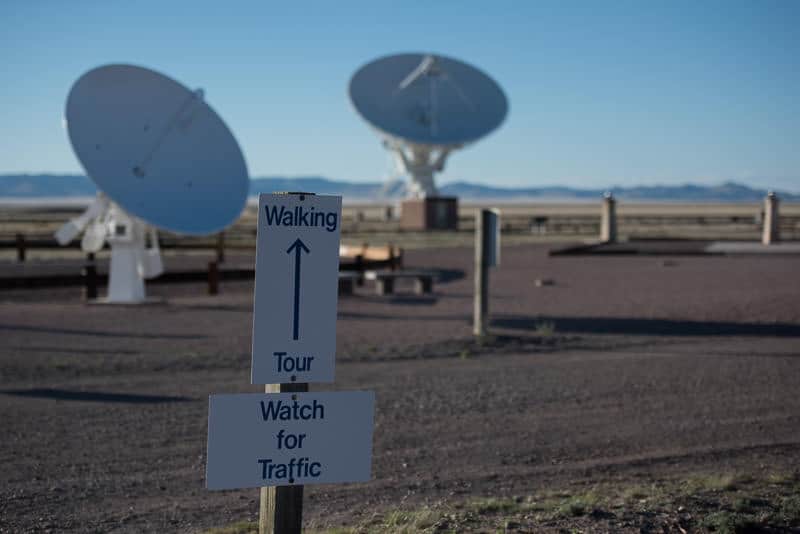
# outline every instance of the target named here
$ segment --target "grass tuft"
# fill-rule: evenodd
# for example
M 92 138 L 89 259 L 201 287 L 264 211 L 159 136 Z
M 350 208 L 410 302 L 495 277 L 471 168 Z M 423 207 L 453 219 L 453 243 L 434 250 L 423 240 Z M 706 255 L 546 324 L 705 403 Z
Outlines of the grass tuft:
M 246 521 L 241 521 L 233 524 L 221 527 L 217 527 L 207 530 L 204 534 L 258 534 L 258 523 Z
M 735 512 L 721 511 L 711 513 L 704 517 L 701 523 L 702 526 L 715 533 L 722 534 L 738 534 L 754 530 L 757 526 L 753 519 L 749 516 Z
M 705 491 L 721 491 L 728 492 L 735 491 L 742 485 L 751 482 L 750 477 L 739 476 L 731 474 L 712 474 L 693 477 L 687 480 L 684 485 L 685 491 L 689 494 Z
M 538 337 L 545 338 L 553 336 L 556 332 L 555 323 L 551 321 L 543 321 L 535 323 L 533 334 Z
M 439 517 L 438 513 L 428 507 L 421 508 L 423 509 L 409 511 L 397 510 L 388 513 L 383 522 L 383 526 L 388 527 L 390 531 L 401 533 L 408 532 L 420 532 L 434 525 L 437 521 Z
M 474 502 L 471 507 L 474 511 L 476 513 L 480 515 L 495 515 L 499 513 L 507 514 L 512 513 L 517 513 L 521 511 L 521 505 L 513 500 L 489 498 L 489 499 Z
M 782 499 L 778 509 L 779 519 L 784 522 L 794 527 L 800 526 L 800 495 L 796 494 Z

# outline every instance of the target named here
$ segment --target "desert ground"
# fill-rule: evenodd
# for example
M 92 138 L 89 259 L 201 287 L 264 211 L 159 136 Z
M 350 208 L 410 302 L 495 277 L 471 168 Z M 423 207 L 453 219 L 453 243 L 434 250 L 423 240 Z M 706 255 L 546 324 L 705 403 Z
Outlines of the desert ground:
M 395 296 L 377 296 L 368 284 L 339 299 L 336 383 L 312 385 L 312 391 L 366 389 L 377 392 L 372 482 L 306 487 L 304 525 L 307 530 L 374 531 L 678 532 L 734 529 L 753 524 L 767 532 L 789 532 L 800 527 L 800 394 L 800 256 L 548 256 L 548 244 L 504 246 L 501 266 L 491 272 L 491 333 L 478 341 L 471 334 L 473 276 L 471 247 L 407 250 L 406 267 L 432 269 L 439 275 L 432 295 L 417 296 L 400 286 Z M 0 532 L 202 532 L 231 525 L 229 532 L 248 531 L 258 514 L 258 490 L 209 492 L 204 487 L 208 394 L 260 391 L 249 383 L 253 284 L 229 281 L 218 296 L 205 296 L 203 284 L 152 285 L 149 292 L 166 298 L 161 304 L 128 307 L 83 304 L 78 287 L 0 292 Z

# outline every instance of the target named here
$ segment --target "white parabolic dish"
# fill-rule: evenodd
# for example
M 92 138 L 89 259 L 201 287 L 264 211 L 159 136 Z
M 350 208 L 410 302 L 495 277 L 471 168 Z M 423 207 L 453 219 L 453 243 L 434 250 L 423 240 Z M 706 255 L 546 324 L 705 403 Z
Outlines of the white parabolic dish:
M 74 83 L 67 100 L 66 117 L 69 138 L 74 151 L 89 176 L 108 197 L 128 212 L 157 227 L 180 233 L 200 235 L 219 231 L 235 220 L 243 209 L 250 188 L 245 160 L 237 142 L 223 121 L 203 100 L 202 91 L 192 91 L 166 76 L 145 68 L 128 65 L 108 65 L 89 70 Z
M 449 147 L 462 145 L 477 140 L 497 128 L 503 121 L 508 111 L 508 102 L 500 86 L 490 77 L 478 69 L 460 61 L 448 57 L 411 53 L 383 57 L 366 64 L 353 75 L 349 87 L 350 98 L 356 110 L 365 120 L 382 133 L 414 144 Z

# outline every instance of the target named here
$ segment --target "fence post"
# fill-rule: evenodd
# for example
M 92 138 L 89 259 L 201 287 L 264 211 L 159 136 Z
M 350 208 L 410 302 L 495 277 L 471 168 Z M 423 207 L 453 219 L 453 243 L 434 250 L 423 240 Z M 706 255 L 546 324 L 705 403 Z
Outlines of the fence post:
M 362 254 L 357 254 L 354 259 L 354 263 L 355 269 L 359 276 L 356 281 L 356 285 L 360 287 L 364 285 L 364 275 L 365 265 L 364 258 Z
M 225 260 L 224 244 L 225 240 L 223 230 L 217 234 L 216 249 L 217 263 L 223 263 Z
M 25 238 L 22 233 L 17 233 L 16 238 L 17 260 L 20 262 L 25 262 L 26 258 L 26 247 Z
M 94 300 L 98 298 L 97 283 L 97 273 L 94 253 L 89 253 L 87 256 L 87 261 L 82 270 L 84 281 L 84 300 Z
M 217 295 L 218 293 L 219 278 L 218 267 L 217 262 L 213 261 L 208 263 L 208 295 Z

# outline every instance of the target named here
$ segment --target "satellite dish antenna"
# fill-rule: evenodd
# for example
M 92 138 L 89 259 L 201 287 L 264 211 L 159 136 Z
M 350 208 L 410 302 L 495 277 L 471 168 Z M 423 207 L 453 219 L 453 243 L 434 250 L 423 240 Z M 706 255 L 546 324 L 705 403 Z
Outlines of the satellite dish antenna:
M 149 69 L 128 65 L 107 65 L 90 70 L 78 79 L 70 90 L 66 105 L 66 124 L 72 148 L 88 175 L 101 191 L 82 215 L 66 223 L 55 233 L 59 244 L 66 245 L 83 231 L 82 247 L 85 252 L 97 252 L 107 241 L 112 249 L 107 302 L 132 303 L 145 301 L 144 279 L 156 277 L 163 272 L 156 228 L 184 234 L 205 235 L 222 230 L 237 218 L 245 205 L 249 186 L 248 173 L 242 152 L 232 134 L 220 117 L 205 102 L 202 89 L 192 91 L 172 79 Z
M 494 130 L 503 122 L 508 110 L 508 102 L 500 86 L 490 77 L 476 68 L 455 59 L 431 54 L 398 54 L 377 59 L 361 67 L 353 76 L 349 85 L 349 97 L 358 114 L 382 135 L 385 148 L 394 152 L 398 169 L 411 177 L 410 193 L 416 197 L 432 197 L 437 195 L 433 174 L 442 171 L 449 153 L 477 140 Z

